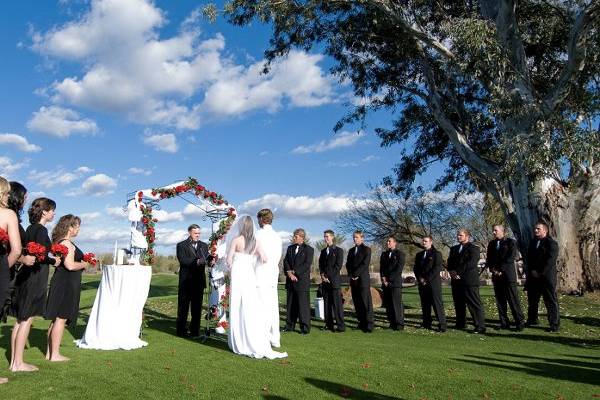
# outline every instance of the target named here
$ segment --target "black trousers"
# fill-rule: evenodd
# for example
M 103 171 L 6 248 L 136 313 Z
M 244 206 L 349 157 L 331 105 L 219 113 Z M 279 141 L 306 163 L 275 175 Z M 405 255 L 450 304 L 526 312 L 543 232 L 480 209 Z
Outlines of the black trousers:
M 468 308 L 472 318 L 473 318 L 474 324 L 476 330 L 481 330 L 485 329 L 485 322 L 484 313 L 479 293 L 479 286 L 471 286 L 454 284 L 452 287 L 452 293 L 456 314 L 456 326 L 458 329 L 462 329 L 466 327 L 466 308 Z
M 365 331 L 372 331 L 374 327 L 374 320 L 372 300 L 370 289 L 371 287 L 351 286 L 351 293 L 358 322 L 358 327 Z
M 388 286 L 383 286 L 383 297 L 384 305 L 386 309 L 386 314 L 389 322 L 392 329 L 396 329 L 404 326 L 404 308 L 402 302 L 402 287 L 392 287 Z
M 419 285 L 418 287 L 422 311 L 422 323 L 425 328 L 432 328 L 432 308 L 438 321 L 440 329 L 446 329 L 447 324 L 446 319 L 442 296 L 441 282 L 435 282 L 433 283 L 429 282 L 425 285 Z
M 323 284 L 322 288 L 324 300 L 325 322 L 326 328 L 333 330 L 335 322 L 338 330 L 345 330 L 344 315 L 341 288 L 332 288 L 331 285 Z
M 308 290 L 300 291 L 288 288 L 287 291 L 287 308 L 286 329 L 293 330 L 299 318 L 300 326 L 300 330 L 307 333 L 310 332 L 310 313 L 309 292 Z
M 189 327 L 189 333 L 193 336 L 198 336 L 201 317 L 202 304 L 204 288 L 204 282 L 202 274 L 180 273 L 179 277 L 178 298 L 178 307 L 176 327 L 176 331 L 178 335 L 184 335 L 188 333 L 187 324 L 188 313 L 191 307 L 191 319 Z
M 518 294 L 517 286 L 515 282 L 509 282 L 501 280 L 498 280 L 493 282 L 496 303 L 501 327 L 509 328 L 510 322 L 508 316 L 508 308 L 509 306 L 516 326 L 521 327 L 524 323 L 524 315 L 521 306 Z
M 542 278 L 540 279 L 536 279 L 530 278 L 527 283 L 528 303 L 528 315 L 527 320 L 528 322 L 537 323 L 538 319 L 538 307 L 541 296 L 543 298 L 547 311 L 547 315 L 550 328 L 558 329 L 560 325 L 559 308 L 556 292 L 556 288 L 554 284 Z

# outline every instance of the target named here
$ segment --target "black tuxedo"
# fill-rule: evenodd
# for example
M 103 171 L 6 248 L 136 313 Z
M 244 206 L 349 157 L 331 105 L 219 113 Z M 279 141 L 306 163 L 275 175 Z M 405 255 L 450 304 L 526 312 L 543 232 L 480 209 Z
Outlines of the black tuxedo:
M 203 294 L 206 283 L 205 269 L 211 258 L 208 251 L 208 247 L 206 243 L 198 241 L 195 248 L 189 238 L 177 244 L 176 253 L 180 265 L 179 274 L 178 301 L 177 330 L 178 335 L 183 336 L 188 333 L 186 327 L 187 323 L 188 311 L 191 305 L 191 320 L 189 328 L 189 333 L 193 336 L 198 336 L 201 316 Z
M 361 244 L 350 249 L 347 256 L 346 265 L 354 305 L 359 327 L 362 331 L 372 332 L 374 325 L 374 321 L 372 299 L 370 289 L 370 279 L 369 268 L 371 257 L 371 250 L 368 246 Z
M 322 276 L 330 281 L 328 282 L 322 281 L 322 289 L 324 298 L 325 316 L 326 329 L 334 330 L 334 320 L 337 325 L 337 329 L 341 331 L 345 330 L 344 315 L 341 288 L 341 282 L 340 273 L 343 263 L 343 250 L 336 246 L 332 246 L 329 250 L 329 254 L 327 254 L 327 247 L 321 251 L 319 258 L 319 271 Z
M 440 252 L 432 246 L 429 250 L 424 250 L 416 254 L 413 271 L 417 280 L 419 293 L 422 309 L 422 321 L 423 327 L 431 329 L 432 321 L 431 310 L 433 309 L 439 324 L 439 330 L 445 331 L 447 326 L 442 296 L 441 280 L 440 275 L 442 267 L 442 256 Z
M 487 247 L 486 258 L 486 265 L 492 275 L 496 302 L 501 328 L 507 328 L 511 325 L 508 318 L 507 303 L 510 308 L 518 330 L 524 325 L 524 316 L 521 307 L 518 295 L 516 282 L 517 278 L 516 274 L 515 261 L 517 253 L 516 241 L 508 237 L 500 240 L 496 239 L 490 241 Z M 495 274 L 500 272 L 500 275 Z
M 448 272 L 454 271 L 457 275 L 451 282 L 452 288 L 452 292 L 456 313 L 456 327 L 463 330 L 466 325 L 466 308 L 468 307 L 470 313 L 474 321 L 475 331 L 485 331 L 485 325 L 484 313 L 479 293 L 479 271 L 478 264 L 480 253 L 479 247 L 470 242 L 463 245 L 458 244 L 451 248 L 448 260 Z
M 286 329 L 293 330 L 299 316 L 301 332 L 310 332 L 310 304 L 309 300 L 310 278 L 310 274 L 311 266 L 313 261 L 314 249 L 310 246 L 306 244 L 298 245 L 295 244 L 288 246 L 283 263 L 284 274 L 286 275 L 287 303 L 287 308 Z M 294 276 L 298 279 L 295 283 L 288 276 L 288 271 L 293 271 Z
M 540 298 L 542 296 L 547 310 L 549 324 L 551 329 L 559 329 L 560 322 L 559 313 L 559 307 L 557 299 L 556 290 L 557 271 L 556 266 L 559 249 L 557 242 L 547 235 L 545 238 L 540 240 L 533 238 L 529 245 L 526 261 L 527 268 L 526 287 L 528 294 L 528 315 L 527 319 L 529 323 L 537 323 L 538 317 L 538 307 Z M 538 278 L 533 277 L 532 271 L 537 271 Z
M 402 272 L 405 262 L 405 256 L 403 252 L 399 250 L 389 250 L 382 253 L 380 257 L 380 275 L 382 282 L 383 298 L 385 308 L 388 320 L 392 329 L 402 329 L 404 326 L 404 311 L 402 301 Z M 388 282 L 387 286 L 383 284 L 384 279 Z

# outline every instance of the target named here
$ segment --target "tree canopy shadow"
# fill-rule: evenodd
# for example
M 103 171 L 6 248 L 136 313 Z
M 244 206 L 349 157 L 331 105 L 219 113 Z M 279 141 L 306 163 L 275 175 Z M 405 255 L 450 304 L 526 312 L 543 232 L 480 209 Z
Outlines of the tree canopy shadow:
M 554 358 L 531 356 L 506 353 L 492 353 L 498 357 L 464 354 L 462 358 L 452 358 L 456 361 L 474 364 L 478 367 L 485 367 L 503 369 L 515 372 L 519 372 L 535 376 L 579 383 L 594 385 L 598 385 L 598 380 L 600 364 L 591 362 L 582 362 L 565 358 Z
M 593 348 L 600 347 L 600 339 L 591 339 L 553 335 L 552 334 L 540 335 L 524 333 L 520 333 L 510 337 L 517 339 L 534 341 L 539 342 L 537 341 L 551 342 L 564 345 L 581 348 Z M 505 334 L 496 333 L 488 331 L 486 337 L 500 337 L 507 338 Z
M 400 398 L 381 394 L 348 386 L 333 382 L 308 377 L 303 379 L 311 385 L 321 390 L 340 397 L 352 399 L 363 399 L 386 400 L 399 400 Z

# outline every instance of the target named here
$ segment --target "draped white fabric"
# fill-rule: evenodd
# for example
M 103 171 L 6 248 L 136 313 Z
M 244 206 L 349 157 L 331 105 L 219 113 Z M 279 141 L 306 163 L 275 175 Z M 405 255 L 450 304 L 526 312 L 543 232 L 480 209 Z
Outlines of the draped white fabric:
M 230 326 L 228 338 L 229 347 L 234 353 L 256 358 L 266 358 L 271 359 L 287 357 L 287 353 L 276 352 L 271 349 L 271 345 L 267 331 L 266 316 L 261 302 L 258 296 L 254 267 L 256 256 L 237 252 L 233 255 L 233 262 L 231 266 L 231 282 L 230 303 L 229 322 Z
M 148 266 L 123 266 L 109 265 L 103 267 L 103 273 L 90 316 L 83 338 L 75 341 L 78 347 L 88 349 L 112 350 L 119 349 L 129 350 L 146 346 L 147 342 L 143 341 L 139 338 L 142 319 L 143 308 L 147 299 L 152 275 L 152 268 Z

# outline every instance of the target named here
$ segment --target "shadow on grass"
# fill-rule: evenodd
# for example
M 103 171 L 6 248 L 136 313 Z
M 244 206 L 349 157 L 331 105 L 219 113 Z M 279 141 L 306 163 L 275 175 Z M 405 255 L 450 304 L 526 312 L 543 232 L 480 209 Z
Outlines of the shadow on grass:
M 96 281 L 82 282 L 81 287 L 81 291 L 90 290 L 97 290 L 100 284 L 100 280 L 94 280 Z
M 303 378 L 306 382 L 326 392 L 340 397 L 354 399 L 367 399 L 384 400 L 399 399 L 401 398 L 389 396 L 368 391 L 364 389 L 360 389 L 337 383 L 313 378 Z
M 569 320 L 573 321 L 574 324 L 591 326 L 596 327 L 600 327 L 600 318 L 588 317 L 561 316 L 561 319 Z
M 551 334 L 541 335 L 522 333 L 508 336 L 504 334 L 493 333 L 488 331 L 485 337 L 501 337 L 505 338 L 509 337 L 515 339 L 535 341 L 550 342 L 581 348 L 591 348 L 600 347 L 600 339 L 590 339 L 559 336 Z
M 503 369 L 515 372 L 519 372 L 531 375 L 559 380 L 594 385 L 598 384 L 599 364 L 595 363 L 582 362 L 565 358 L 551 358 L 504 353 L 492 353 L 501 357 L 490 357 L 475 355 L 465 354 L 466 359 L 454 358 L 457 361 L 475 364 L 478 368 L 485 367 Z

